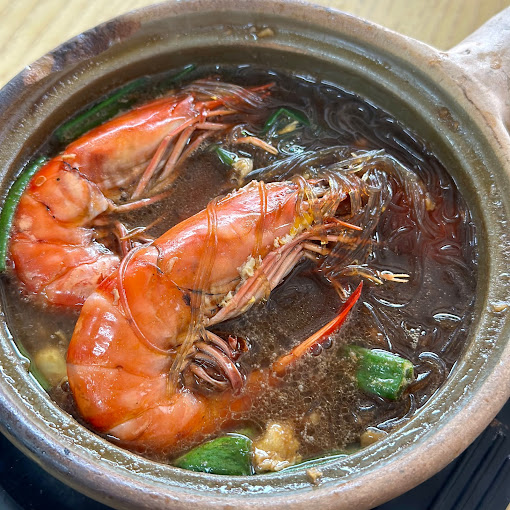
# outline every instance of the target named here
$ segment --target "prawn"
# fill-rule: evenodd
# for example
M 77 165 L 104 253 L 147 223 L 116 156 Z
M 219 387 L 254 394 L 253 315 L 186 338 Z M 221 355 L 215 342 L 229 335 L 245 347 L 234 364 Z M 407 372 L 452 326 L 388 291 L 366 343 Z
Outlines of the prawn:
M 344 221 L 344 215 L 359 222 L 367 218 L 361 213 L 374 193 L 368 175 L 360 176 L 354 172 L 307 179 L 298 176 L 285 182 L 253 181 L 223 198 L 213 200 L 206 209 L 176 225 L 151 244 L 134 249 L 123 260 L 118 269 L 101 282 L 84 304 L 68 349 L 67 366 L 69 384 L 81 416 L 96 430 L 118 440 L 134 449 L 174 453 L 185 444 L 194 444 L 230 424 L 232 414 L 245 412 L 265 386 L 277 384 L 293 365 L 341 324 L 359 296 L 361 287 L 351 294 L 338 318 L 266 369 L 255 370 L 245 375 L 237 361 L 245 348 L 242 341 L 234 337 L 221 338 L 209 330 L 212 326 L 241 314 L 254 304 L 263 301 L 304 256 L 321 263 L 330 259 L 324 274 L 334 274 L 335 259 L 344 260 L 346 246 L 358 259 L 360 246 L 370 233 L 359 225 Z
M 90 131 L 72 143 L 60 154 L 47 162 L 33 177 L 22 195 L 14 216 L 9 245 L 10 264 L 22 284 L 25 294 L 40 302 L 78 309 L 99 283 L 119 266 L 121 257 L 137 244 L 135 239 L 130 239 L 123 225 L 116 221 L 117 243 L 122 247 L 120 255 L 100 237 L 100 224 L 112 225 L 103 216 L 126 211 L 151 204 L 162 198 L 175 177 L 177 168 L 208 137 L 224 134 L 235 126 L 261 117 L 267 109 L 265 98 L 271 85 L 248 89 L 211 80 L 198 80 L 177 93 L 170 94 L 134 109 Z M 147 241 L 141 234 L 138 244 Z

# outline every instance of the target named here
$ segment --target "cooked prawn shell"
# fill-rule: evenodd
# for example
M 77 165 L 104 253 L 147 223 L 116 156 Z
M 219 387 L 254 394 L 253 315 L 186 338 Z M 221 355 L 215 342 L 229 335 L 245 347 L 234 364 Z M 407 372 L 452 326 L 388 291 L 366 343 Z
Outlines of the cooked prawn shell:
M 261 374 L 252 373 L 236 388 L 237 377 L 228 390 L 203 395 L 184 384 L 181 376 L 197 346 L 207 335 L 206 327 L 239 314 L 268 295 L 304 255 L 307 239 L 325 228 L 327 221 L 319 212 L 325 208 L 311 203 L 310 193 L 303 191 L 303 186 L 312 189 L 317 185 L 299 182 L 275 183 L 253 182 L 222 199 L 211 202 L 206 209 L 175 226 L 149 246 L 131 252 L 116 271 L 103 281 L 84 304 L 69 347 L 67 360 L 69 383 L 82 417 L 96 429 L 128 443 L 134 448 L 173 452 L 184 440 L 193 443 L 230 422 L 231 410 L 249 408 L 254 388 L 260 388 Z M 334 196 L 325 188 L 315 200 L 323 203 L 338 202 L 347 198 L 347 190 L 334 190 Z M 257 261 L 250 276 L 243 274 L 243 266 L 250 260 Z M 224 301 L 227 294 L 234 294 L 230 300 Z M 226 364 L 224 370 L 236 370 Z M 277 240 L 288 239 L 282 246 Z
M 377 285 L 384 281 L 365 264 L 369 259 L 373 233 L 392 193 L 391 178 L 403 182 L 418 216 L 423 199 L 423 185 L 416 175 L 380 153 L 367 155 L 330 164 L 308 180 L 298 172 L 291 179 L 280 182 L 253 181 L 223 198 L 213 199 L 206 209 L 176 225 L 151 244 L 131 251 L 123 260 L 118 269 L 102 282 L 84 304 L 68 350 L 68 379 L 80 414 L 94 429 L 113 437 L 135 449 L 174 453 L 232 425 L 233 417 L 249 410 L 254 399 L 269 385 L 278 384 L 289 368 L 339 327 L 361 294 L 361 282 L 354 293 L 345 288 L 339 279 L 364 278 Z M 237 316 L 268 297 L 270 293 L 304 257 L 311 258 L 346 301 L 337 318 L 264 369 L 239 368 L 236 340 L 218 338 L 209 330 L 214 325 Z M 314 156 L 314 161 L 332 154 L 329 150 Z M 200 392 L 203 385 L 212 391 Z M 406 281 L 401 273 L 398 280 Z
M 170 186 L 176 174 L 176 168 L 208 137 L 225 133 L 236 124 L 243 124 L 252 114 L 261 119 L 265 114 L 265 100 L 269 86 L 251 90 L 211 80 L 200 80 L 175 93 L 150 102 L 121 115 L 90 131 L 69 145 L 63 152 L 46 163 L 33 177 L 22 195 L 13 220 L 9 246 L 9 260 L 27 295 L 42 303 L 78 308 L 102 280 L 119 266 L 122 254 L 106 246 L 99 237 L 95 225 L 98 217 L 149 204 L 161 198 L 161 193 Z M 124 202 L 126 195 L 131 198 Z

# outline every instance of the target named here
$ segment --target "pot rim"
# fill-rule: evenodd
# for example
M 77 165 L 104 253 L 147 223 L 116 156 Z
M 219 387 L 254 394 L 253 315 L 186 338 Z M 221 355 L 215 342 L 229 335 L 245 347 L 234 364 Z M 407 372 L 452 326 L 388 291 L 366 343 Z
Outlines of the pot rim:
M 134 454 L 120 455 L 127 463 L 121 472 L 114 465 L 115 456 L 92 455 L 80 447 L 79 440 L 92 432 L 74 430 L 73 420 L 51 403 L 47 403 L 48 409 L 59 416 L 60 428 L 40 417 L 36 408 L 41 396 L 28 398 L 19 392 L 15 383 L 4 379 L 0 396 L 1 429 L 9 439 L 56 477 L 78 489 L 106 503 L 118 506 L 142 504 L 139 499 L 142 494 L 147 508 L 213 506 L 257 508 L 267 505 L 255 487 L 263 487 L 263 482 L 252 480 L 248 495 L 236 494 L 227 487 L 223 478 L 212 475 L 206 477 L 219 487 L 219 494 L 208 490 L 203 493 L 194 492 L 204 474 L 187 473 L 185 483 L 176 488 L 168 486 L 168 480 L 157 479 L 166 469 L 137 475 L 141 465 Z M 510 375 L 505 368 L 510 360 L 510 348 L 507 344 L 500 347 L 496 357 L 487 357 L 492 372 L 479 376 L 485 381 L 470 398 L 461 398 L 448 415 L 441 417 L 441 428 L 434 430 L 423 430 L 419 446 L 409 446 L 397 461 L 394 456 L 378 462 L 378 467 L 365 472 L 357 472 L 351 464 L 346 469 L 352 469 L 349 479 L 338 482 L 327 477 L 319 488 L 307 491 L 299 483 L 295 492 L 284 491 L 272 494 L 270 501 L 273 508 L 306 508 L 319 497 L 323 508 L 351 507 L 368 508 L 413 487 L 439 470 L 469 445 L 498 412 L 510 395 Z M 116 18 L 117 22 L 136 28 L 113 44 L 121 44 L 145 24 L 168 15 L 179 16 L 210 11 L 248 11 L 254 14 L 272 12 L 278 17 L 299 21 L 306 19 L 317 29 L 340 33 L 347 39 L 360 41 L 383 54 L 388 54 L 423 75 L 423 68 L 417 67 L 417 63 L 434 62 L 427 74 L 447 94 L 459 95 L 458 102 L 485 139 L 492 140 L 492 153 L 504 164 L 507 187 L 510 152 L 509 138 L 502 119 L 488 120 L 486 109 L 479 97 L 479 86 L 469 79 L 468 72 L 446 55 L 424 44 L 350 15 L 297 0 L 220 0 L 213 2 L 190 0 L 184 2 L 176 1 L 144 8 Z M 90 57 L 74 50 L 83 42 L 83 37 L 94 39 L 97 33 L 110 30 L 112 22 L 108 22 L 68 42 L 51 52 L 51 67 L 46 55 L 12 80 L 0 93 L 0 116 L 20 86 L 29 87 Z M 26 368 L 11 347 L 12 353 L 6 355 L 14 370 L 36 394 L 42 391 L 26 374 Z M 491 302 L 508 300 L 510 282 L 506 280 L 499 291 L 488 291 L 486 301 L 478 306 L 487 310 Z M 501 314 L 494 317 L 500 337 L 509 338 L 509 317 Z M 383 447 L 398 440 L 395 435 L 412 434 L 412 422 L 390 436 Z M 454 372 L 451 378 L 434 399 L 443 398 L 452 384 L 463 382 Z M 388 474 L 404 479 L 400 488 L 388 487 L 387 479 Z M 434 467 L 422 463 L 423 448 L 434 462 Z M 96 437 L 99 448 L 111 449 L 116 447 Z M 486 275 L 501 273 L 501 260 L 498 267 L 488 267 Z M 365 454 L 376 456 L 379 447 L 370 447 Z M 64 430 L 68 434 L 67 443 L 58 443 Z M 265 480 L 279 479 L 282 475 L 263 475 Z M 4 339 L 10 340 L 6 325 L 2 324 Z M 118 482 L 113 492 L 109 477 L 114 477 Z M 503 204 L 508 219 L 510 207 L 507 199 Z M 57 63 L 61 55 L 66 55 L 61 68 Z M 465 421 L 471 421 L 470 431 L 465 430 Z M 484 408 L 482 417 L 479 408 L 482 403 Z M 500 246 L 501 255 L 507 247 Z M 186 501 L 179 499 L 184 492 Z

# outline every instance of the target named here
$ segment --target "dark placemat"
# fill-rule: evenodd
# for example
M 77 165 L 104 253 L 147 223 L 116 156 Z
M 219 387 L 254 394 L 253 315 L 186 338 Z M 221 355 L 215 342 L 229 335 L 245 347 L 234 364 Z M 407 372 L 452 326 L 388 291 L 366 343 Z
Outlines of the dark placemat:
M 414 489 L 384 505 L 379 506 L 376 510 L 505 510 L 510 503 L 510 400 L 496 419 L 465 452 L 438 474 Z M 48 509 L 69 510 L 108 510 L 109 508 L 82 495 L 55 479 L 13 446 L 5 437 L 0 434 L 0 510 L 44 510 Z

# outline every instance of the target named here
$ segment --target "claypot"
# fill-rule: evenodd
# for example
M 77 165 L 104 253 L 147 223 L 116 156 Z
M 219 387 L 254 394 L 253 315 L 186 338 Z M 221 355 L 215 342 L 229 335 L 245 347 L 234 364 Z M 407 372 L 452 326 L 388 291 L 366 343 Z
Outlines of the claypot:
M 510 120 L 510 96 L 507 87 L 510 63 L 510 9 L 503 12 L 458 46 L 446 53 L 354 17 L 296 1 L 268 0 L 178 0 L 130 13 L 80 35 L 34 63 L 12 81 L 0 92 L 0 164 L 3 190 L 50 131 L 74 111 L 102 93 L 140 75 L 195 62 L 257 63 L 313 73 L 355 92 L 392 114 L 428 142 L 457 182 L 474 215 L 479 239 L 479 269 L 474 320 L 465 351 L 446 383 L 409 422 L 386 439 L 350 457 L 322 466 L 322 483 L 312 487 L 304 471 L 248 477 L 224 477 L 184 471 L 140 458 L 99 438 L 59 409 L 27 372 L 27 366 L 15 350 L 4 320 L 0 326 L 0 411 L 2 432 L 53 475 L 92 497 L 117 508 L 277 508 L 366 509 L 393 498 L 433 475 L 463 451 L 490 422 L 510 396 L 510 354 L 509 335 L 510 287 L 510 140 L 507 130 Z M 273 35 L 258 38 L 249 30 L 251 26 L 272 28 Z

